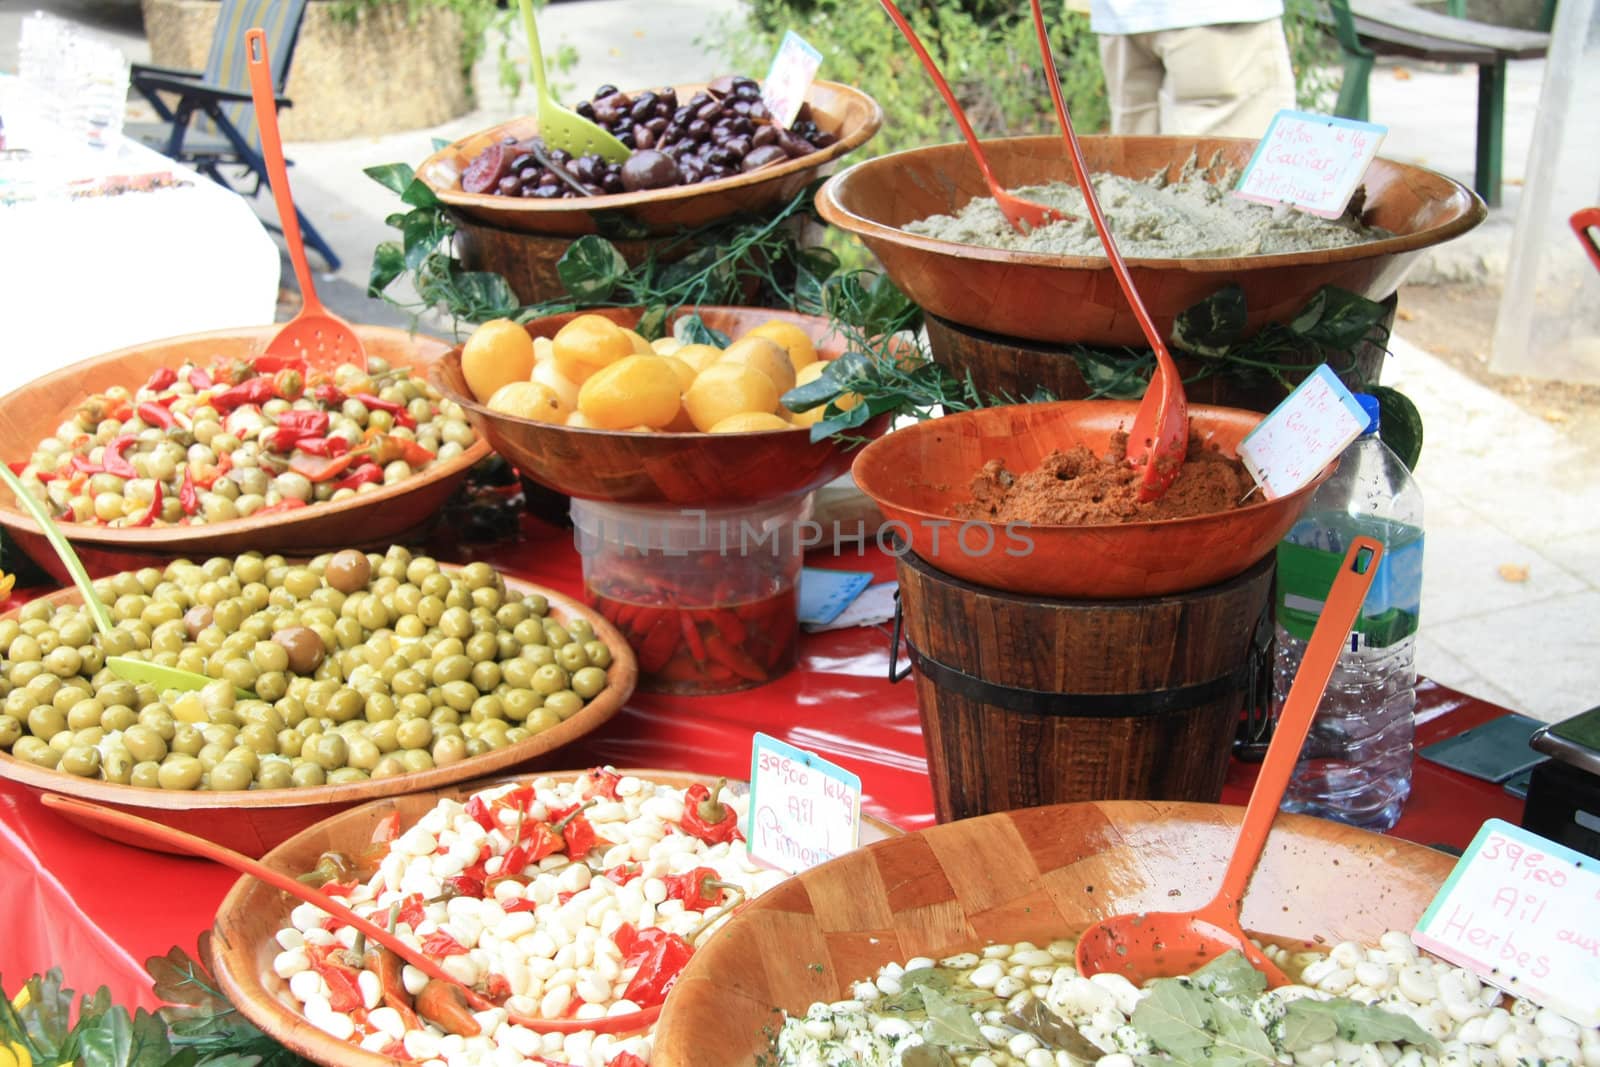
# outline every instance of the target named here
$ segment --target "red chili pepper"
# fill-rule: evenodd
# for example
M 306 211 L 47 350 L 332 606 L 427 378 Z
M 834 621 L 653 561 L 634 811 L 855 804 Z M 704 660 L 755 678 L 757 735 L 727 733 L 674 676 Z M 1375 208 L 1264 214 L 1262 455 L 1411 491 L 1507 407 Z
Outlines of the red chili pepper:
M 133 410 L 131 403 L 127 402 L 122 402 L 107 412 L 105 417 L 121 422 L 125 422 L 131 417 Z
M 136 527 L 151 526 L 162 514 L 163 498 L 162 482 L 155 480 L 152 501 L 146 512 L 136 520 L 129 525 Z
M 502 910 L 507 913 L 511 913 L 521 911 L 534 911 L 538 906 L 535 901 L 523 898 L 515 898 L 501 904 Z
M 669 612 L 658 611 L 649 629 L 635 649 L 640 670 L 652 674 L 665 666 L 680 643 L 681 631 Z M 634 634 L 644 633 L 643 628 L 635 628 Z
M 225 476 L 232 467 L 231 453 L 223 453 L 211 474 L 206 477 L 196 477 L 195 484 L 199 487 L 208 490 L 212 488 L 219 479 Z
M 400 833 L 400 815 L 398 811 L 393 811 L 380 821 L 375 828 L 371 840 L 372 844 L 386 844 L 393 841 Z
M 615 801 L 619 799 L 617 790 L 622 776 L 620 773 L 602 768 L 592 768 L 587 775 L 586 797 L 593 798 L 597 797 Z
M 308 946 L 308 957 L 312 967 L 324 980 L 329 988 L 329 1005 L 335 1011 L 348 1013 L 362 1007 L 364 1003 L 358 980 L 358 971 L 334 960 L 331 954 L 344 951 L 342 946 Z
M 407 924 L 414 930 L 425 920 L 425 907 L 421 894 L 413 893 L 404 898 L 400 903 L 397 915 L 397 922 Z
M 499 827 L 493 810 L 480 794 L 474 794 L 465 805 L 465 813 L 472 818 L 486 831 L 493 831 Z
M 177 420 L 175 415 L 160 404 L 155 402 L 145 402 L 138 405 L 136 412 L 139 418 L 147 424 L 166 430 L 170 430 L 177 425 Z
M 393 435 L 379 434 L 374 437 L 370 446 L 374 461 L 381 464 L 402 460 L 413 466 L 425 465 L 435 459 L 435 454 L 410 439 Z
M 210 405 L 220 412 L 227 412 L 248 404 L 260 405 L 274 398 L 271 379 L 263 377 L 253 377 L 229 388 L 211 398 Z
M 341 455 L 350 450 L 350 444 L 348 440 L 342 437 L 309 436 L 302 438 L 295 443 L 294 447 L 307 454 L 317 456 L 331 457 Z
M 104 446 L 102 457 L 102 465 L 104 472 L 121 478 L 128 479 L 137 477 L 137 472 L 131 463 L 121 453 L 137 441 L 133 434 L 125 434 L 114 438 Z
M 396 423 L 407 428 L 415 429 L 417 424 L 415 419 L 411 417 L 404 404 L 385 400 L 371 393 L 359 393 L 354 397 L 370 410 L 382 410 L 394 415 Z
M 758 663 L 748 657 L 744 652 L 728 643 L 719 635 L 712 635 L 705 640 L 706 649 L 712 659 L 731 670 L 738 676 L 747 680 L 759 682 L 767 680 L 767 674 Z
M 312 395 L 314 399 L 331 407 L 341 407 L 347 398 L 343 392 L 331 384 L 324 383 L 316 386 L 312 389 Z
M 316 410 L 292 410 L 281 413 L 277 418 L 274 429 L 267 441 L 268 447 L 274 451 L 285 453 L 293 451 L 300 442 L 309 438 L 323 439 L 329 428 L 329 417 L 327 412 Z
M 335 492 L 341 489 L 355 489 L 364 484 L 377 484 L 382 482 L 384 476 L 381 468 L 371 463 L 367 463 L 360 466 L 350 475 L 334 483 L 333 487 Z
M 86 475 L 104 473 L 104 465 L 94 463 L 82 456 L 74 454 L 69 461 L 74 471 Z
M 285 498 L 274 504 L 265 506 L 256 510 L 253 515 L 266 515 L 283 513 L 306 507 L 307 503 L 296 498 Z
M 172 386 L 177 380 L 177 372 L 169 367 L 163 367 L 154 372 L 143 388 L 152 392 L 160 392 Z
M 638 970 L 625 990 L 624 998 L 642 1007 L 649 1007 L 663 1002 L 680 972 L 693 953 L 693 949 L 683 938 L 657 927 L 638 930 L 624 923 L 612 937 L 623 954 L 625 965 L 638 965 Z
M 331 880 L 320 887 L 323 892 L 335 897 L 348 897 L 354 890 L 358 883 L 354 881 L 346 883 Z
M 607 878 L 617 885 L 625 885 L 642 875 L 642 863 L 622 863 L 602 872 L 603 876 Z
M 444 957 L 465 954 L 469 951 L 448 934 L 441 931 L 437 931 L 423 940 L 421 950 L 426 954 L 433 957 Z
M 718 872 L 708 867 L 697 867 L 683 874 L 666 876 L 663 880 L 666 886 L 668 898 L 683 901 L 686 910 L 702 912 L 722 902 L 723 892 L 720 886 L 707 885 L 708 881 L 718 881 Z
M 320 457 L 298 453 L 290 457 L 288 465 L 289 469 L 304 476 L 314 483 L 319 483 L 333 480 L 350 468 L 359 459 L 364 458 L 362 453 L 348 452 L 340 456 L 332 457 Z
M 688 613 L 680 613 L 679 617 L 685 644 L 687 645 L 691 656 L 696 662 L 702 664 L 706 661 L 707 655 L 705 645 L 695 622 Z
M 305 374 L 307 367 L 306 361 L 297 357 L 289 357 L 274 355 L 261 355 L 254 358 L 253 363 L 254 370 L 259 374 L 273 374 L 286 369 L 295 369 Z
M 685 811 L 677 825 L 685 832 L 710 844 L 724 843 L 743 838 L 738 829 L 736 813 L 729 807 L 721 803 L 716 797 L 721 791 L 723 780 L 719 780 L 715 793 L 702 783 L 693 783 L 685 792 Z
M 200 368 L 194 367 L 188 372 L 187 379 L 192 388 L 199 392 L 213 387 L 214 383 L 210 375 Z
M 381 1050 L 379 1054 L 390 1059 L 404 1061 L 410 1058 L 401 1039 L 390 1040 Z M 624 1065 L 624 1067 L 631 1067 L 631 1065 Z M 613 1064 L 618 1061 L 612 1060 Z
M 445 879 L 444 887 L 456 896 L 468 896 L 481 898 L 484 894 L 484 879 L 482 869 L 470 868 L 462 874 Z
M 624 1052 L 609 1061 L 607 1067 L 646 1067 L 645 1062 L 631 1052 Z
M 494 1001 L 501 1002 L 510 997 L 513 992 L 509 982 L 503 975 L 496 973 L 491 973 L 485 982 L 484 995 Z

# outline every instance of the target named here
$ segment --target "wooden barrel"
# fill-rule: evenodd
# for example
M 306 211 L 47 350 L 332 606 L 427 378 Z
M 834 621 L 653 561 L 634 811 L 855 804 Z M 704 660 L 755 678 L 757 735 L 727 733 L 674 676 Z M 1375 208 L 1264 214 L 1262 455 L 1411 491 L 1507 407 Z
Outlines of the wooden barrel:
M 1219 801 L 1232 745 L 1252 681 L 1265 685 L 1261 670 L 1274 561 L 1271 555 L 1228 582 L 1187 593 L 1141 600 L 1081 601 L 1047 599 L 1002 592 L 959 581 L 906 551 L 897 561 L 902 617 L 917 690 L 938 818 L 941 822 L 1037 805 L 1108 799 Z
M 980 396 L 1006 396 L 1024 401 L 1041 387 L 1061 400 L 1090 398 L 1094 388 L 1068 346 L 1006 337 L 930 315 L 924 316 L 933 360 L 961 379 L 970 374 Z M 1378 382 L 1398 298 L 1392 295 L 1387 302 L 1388 317 L 1356 351 L 1353 359 L 1344 353 L 1308 345 L 1297 351 L 1280 354 L 1277 359 L 1287 367 L 1282 382 L 1264 372 L 1214 374 L 1185 384 L 1188 401 L 1269 412 L 1307 375 L 1326 361 L 1352 391 Z M 1174 359 L 1186 380 L 1200 371 L 1203 361 L 1175 351 Z
M 495 272 L 505 278 L 519 301 L 526 305 L 567 297 L 568 293 L 558 274 L 557 264 L 574 240 L 570 235 L 547 235 L 504 229 L 459 214 L 451 213 L 456 227 L 456 250 L 466 270 Z M 665 236 L 631 240 L 613 239 L 612 243 L 630 266 L 637 266 L 653 252 L 665 260 L 685 255 L 692 246 L 669 247 L 676 238 Z

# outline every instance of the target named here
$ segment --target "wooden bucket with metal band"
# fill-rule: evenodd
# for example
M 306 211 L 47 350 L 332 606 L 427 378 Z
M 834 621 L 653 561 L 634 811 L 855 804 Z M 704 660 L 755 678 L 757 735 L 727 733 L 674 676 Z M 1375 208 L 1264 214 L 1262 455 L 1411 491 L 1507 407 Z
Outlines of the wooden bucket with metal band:
M 1269 685 L 1266 643 L 1273 563 L 1271 555 L 1224 583 L 1180 594 L 1135 600 L 1057 600 L 1009 593 L 961 582 L 906 551 L 897 561 L 901 615 L 896 624 L 897 649 L 902 628 L 916 685 L 938 817 L 941 822 L 1036 805 L 1107 799 L 1150 799 L 1216 802 L 1221 794 L 1241 713 L 1261 686 Z

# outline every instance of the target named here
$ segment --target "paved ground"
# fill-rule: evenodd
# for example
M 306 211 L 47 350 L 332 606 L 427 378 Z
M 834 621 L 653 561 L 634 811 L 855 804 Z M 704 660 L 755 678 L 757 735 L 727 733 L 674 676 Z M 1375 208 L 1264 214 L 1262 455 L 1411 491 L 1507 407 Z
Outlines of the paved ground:
M 1422 408 L 1428 440 L 1418 474 L 1427 502 L 1427 548 L 1419 669 L 1446 683 L 1552 722 L 1600 701 L 1600 487 L 1589 453 L 1562 430 L 1409 343 L 1404 322 L 1383 380 L 1404 389 Z M 484 65 L 477 80 L 483 108 L 443 127 L 360 141 L 290 145 L 295 195 L 347 261 L 322 296 L 338 310 L 355 318 L 393 321 L 394 313 L 362 296 L 372 247 L 389 235 L 381 219 L 396 207 L 394 198 L 361 174 L 362 166 L 424 159 L 435 137 L 456 138 L 526 109 L 526 103 L 506 100 Z M 570 42 L 580 51 L 581 65 L 564 79 L 585 92 L 605 82 L 642 85 L 694 79 L 720 72 L 720 61 L 697 41 L 714 20 L 734 15 L 736 0 L 582 0 L 550 7 L 540 16 L 549 50 Z M 1383 155 L 1428 166 L 1470 183 L 1472 177 L 1476 71 L 1423 70 L 1380 66 L 1372 81 L 1372 119 L 1389 127 Z M 1478 231 L 1426 258 L 1412 280 L 1497 286 L 1505 271 L 1543 74 L 1542 61 L 1511 63 L 1506 121 L 1505 202 Z M 126 10 L 90 0 L 57 0 L 56 6 L 114 38 L 136 60 L 148 52 Z M 0 69 L 13 69 L 18 4 L 0 2 Z M 258 208 L 270 220 L 270 200 Z

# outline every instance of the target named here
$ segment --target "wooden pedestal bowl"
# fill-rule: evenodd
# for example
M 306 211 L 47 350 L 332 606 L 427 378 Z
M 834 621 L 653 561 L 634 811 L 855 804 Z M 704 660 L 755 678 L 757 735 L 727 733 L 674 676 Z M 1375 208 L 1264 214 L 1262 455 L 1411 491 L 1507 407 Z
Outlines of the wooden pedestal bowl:
M 343 785 L 280 789 L 218 792 L 151 789 L 80 777 L 28 763 L 0 751 L 0 776 L 31 788 L 85 799 L 168 825 L 257 857 L 337 812 L 381 798 L 398 798 L 511 769 L 552 751 L 598 728 L 622 708 L 637 682 L 637 659 L 621 634 L 596 611 L 553 590 L 507 578 L 507 589 L 522 595 L 538 593 L 548 598 L 553 619 L 585 618 L 612 653 L 607 688 L 572 717 L 524 740 L 444 767 Z M 169 852 L 166 847 L 133 833 L 126 835 L 85 820 L 86 830 L 139 847 Z M 49 597 L 52 603 L 80 603 L 78 591 L 68 588 Z
M 321 503 L 287 512 L 252 516 L 198 526 L 164 525 L 141 528 L 114 528 L 91 524 L 60 523 L 91 575 L 100 576 L 181 556 L 195 558 L 255 551 L 303 556 L 345 547 L 385 547 L 399 534 L 424 524 L 435 515 L 473 465 L 489 455 L 489 446 L 480 439 L 454 459 L 440 462 L 400 482 L 338 502 Z M 118 384 L 134 390 L 161 367 L 178 368 L 187 358 L 206 364 L 219 357 L 244 358 L 263 353 L 279 326 L 264 326 L 181 336 L 122 349 L 70 365 L 0 397 L 0 438 L 7 451 L 0 461 L 27 462 L 33 450 L 88 396 Z M 450 348 L 444 341 L 391 328 L 357 325 L 356 330 L 368 354 L 420 372 Z M 0 524 L 31 557 L 60 582 L 69 581 L 66 571 L 31 517 L 0 486 Z
M 784 163 L 707 183 L 584 198 L 549 200 L 467 193 L 460 187 L 461 174 L 481 150 L 508 137 L 523 141 L 538 133 L 537 116 L 524 116 L 492 127 L 445 146 L 421 164 L 415 173 L 459 218 L 502 230 L 571 238 L 601 231 L 602 221 L 631 223 L 629 236 L 668 234 L 738 214 L 768 211 L 786 203 L 817 177 L 818 171 L 866 142 L 882 125 L 882 110 L 872 98 L 849 86 L 818 80 L 808 90 L 806 99 L 817 127 L 838 137 L 833 145 Z M 702 83 L 675 86 L 681 100 L 705 88 Z
M 1104 456 L 1113 432 L 1130 428 L 1138 402 L 1069 401 L 984 408 L 912 424 L 869 444 L 857 457 L 852 469 L 859 488 L 873 500 L 913 552 L 935 567 L 971 583 L 1023 594 L 1088 599 L 1117 599 L 1158 596 L 1206 587 L 1239 574 L 1272 551 L 1303 511 L 1316 487 L 1333 473 L 1333 463 L 1294 494 L 1264 502 L 1258 492 L 1247 506 L 1213 514 L 1169 520 L 1102 525 L 1030 525 L 1013 533 L 987 526 L 963 534 L 953 509 L 971 500 L 970 481 L 988 460 L 1002 459 L 1014 475 L 1033 471 L 1050 451 L 1083 445 Z M 1192 430 L 1229 456 L 1264 416 L 1237 409 L 1194 405 L 1189 408 Z
M 986 248 L 914 235 L 899 227 L 933 214 L 949 214 L 988 192 L 965 145 L 951 144 L 910 149 L 863 162 L 832 178 L 817 195 L 818 211 L 826 221 L 860 237 L 903 291 L 926 310 L 950 320 L 1007 337 L 1106 346 L 1146 346 L 1145 339 L 1103 256 L 1069 257 Z M 1393 294 L 1421 250 L 1462 234 L 1484 220 L 1486 207 L 1466 186 L 1422 168 L 1377 158 L 1366 175 L 1363 221 L 1394 233 L 1394 237 L 1339 249 L 1229 258 L 1128 258 L 1133 279 L 1161 334 L 1170 337 L 1175 316 L 1231 283 L 1243 288 L 1248 311 L 1247 334 L 1270 322 L 1289 322 L 1321 286 L 1334 285 L 1381 302 Z M 1160 173 L 1175 176 L 1191 160 L 1243 167 L 1258 142 L 1241 139 L 1101 136 L 1081 138 L 1089 170 L 1141 179 Z M 1076 185 L 1058 135 L 989 140 L 984 147 L 999 181 L 1008 189 L 1058 180 Z M 1210 167 L 1207 179 L 1217 181 L 1219 168 Z
M 1106 801 L 1024 809 L 937 826 L 867 848 L 804 872 L 749 904 L 692 959 L 669 996 L 657 1030 L 651 1067 L 749 1067 L 768 1046 L 763 1029 L 779 1025 L 774 1010 L 803 1013 L 811 1003 L 846 998 L 853 982 L 873 976 L 881 966 L 919 956 L 940 957 L 992 943 L 1041 942 L 1074 936 L 1091 922 L 1117 913 L 1195 908 L 1212 896 L 1232 848 L 1243 808 L 1171 802 Z M 1411 930 L 1456 861 L 1419 845 L 1316 818 L 1279 814 L 1244 901 L 1244 929 L 1276 940 L 1328 947 L 1345 938 L 1371 944 L 1388 929 Z
M 474 400 L 463 376 L 458 348 L 430 367 L 430 379 L 439 391 L 462 405 L 479 436 L 531 480 L 570 497 L 620 503 L 702 506 L 743 504 L 811 491 L 849 470 L 853 451 L 836 441 L 811 442 L 806 428 L 735 434 L 626 432 L 564 427 L 495 412 Z M 677 311 L 672 320 L 697 311 L 708 326 L 734 337 L 774 318 L 797 324 L 812 337 L 820 359 L 834 359 L 844 350 L 844 339 L 833 332 L 825 318 L 777 310 L 727 307 L 704 307 Z M 553 337 L 577 312 L 532 320 L 526 327 L 534 337 Z M 642 309 L 600 309 L 594 312 L 630 328 L 639 321 Z M 888 417 L 880 417 L 854 432 L 854 437 L 874 437 L 887 429 Z
M 280 950 L 272 936 L 287 923 L 296 901 L 250 878 L 239 879 L 222 902 L 214 924 L 213 955 L 216 976 L 232 1003 L 263 1032 L 303 1057 L 330 1067 L 378 1066 L 395 1062 L 330 1036 L 305 1020 L 285 981 L 273 973 L 272 960 Z M 378 822 L 398 810 L 403 828 L 415 823 L 441 799 L 461 799 L 486 787 L 544 777 L 569 781 L 585 772 L 567 771 L 480 780 L 437 790 L 401 796 L 340 813 L 306 829 L 274 849 L 265 859 L 271 866 L 299 874 L 313 869 L 321 852 L 332 850 L 354 854 L 367 845 Z M 664 770 L 642 769 L 622 772 L 680 789 L 698 782 L 710 786 L 715 778 Z M 866 817 L 861 830 L 862 845 L 888 840 L 902 833 L 889 824 Z M 737 791 L 744 783 L 730 783 Z

